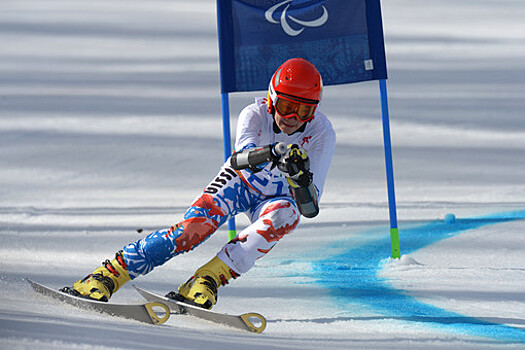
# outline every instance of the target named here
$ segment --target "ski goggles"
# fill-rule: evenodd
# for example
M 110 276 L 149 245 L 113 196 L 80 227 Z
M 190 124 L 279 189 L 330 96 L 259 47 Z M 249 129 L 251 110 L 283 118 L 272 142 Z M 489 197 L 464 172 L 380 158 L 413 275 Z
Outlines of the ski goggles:
M 306 104 L 294 101 L 289 100 L 284 98 L 278 97 L 275 102 L 275 107 L 280 116 L 284 118 L 290 118 L 295 117 L 302 122 L 306 122 L 312 119 L 317 106 L 317 104 Z

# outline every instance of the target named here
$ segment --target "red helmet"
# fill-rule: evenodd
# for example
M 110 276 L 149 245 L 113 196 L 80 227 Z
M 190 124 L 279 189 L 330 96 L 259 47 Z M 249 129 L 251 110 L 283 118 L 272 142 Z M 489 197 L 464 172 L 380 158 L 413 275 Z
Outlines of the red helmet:
M 276 71 L 272 77 L 269 84 L 268 97 L 268 103 L 269 113 L 273 112 L 274 105 L 278 98 L 281 98 L 307 105 L 316 106 L 320 102 L 322 95 L 322 91 L 323 85 L 321 75 L 313 64 L 302 58 L 292 58 L 283 63 Z

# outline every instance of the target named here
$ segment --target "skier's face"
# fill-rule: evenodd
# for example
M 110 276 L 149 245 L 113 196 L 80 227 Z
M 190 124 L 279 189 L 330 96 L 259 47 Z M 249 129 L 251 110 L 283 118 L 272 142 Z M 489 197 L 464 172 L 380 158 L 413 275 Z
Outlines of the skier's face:
M 285 118 L 279 114 L 280 113 L 276 111 L 275 116 L 275 121 L 279 129 L 284 133 L 288 134 L 292 134 L 296 131 L 302 126 L 303 122 L 302 122 L 296 117 L 289 117 Z

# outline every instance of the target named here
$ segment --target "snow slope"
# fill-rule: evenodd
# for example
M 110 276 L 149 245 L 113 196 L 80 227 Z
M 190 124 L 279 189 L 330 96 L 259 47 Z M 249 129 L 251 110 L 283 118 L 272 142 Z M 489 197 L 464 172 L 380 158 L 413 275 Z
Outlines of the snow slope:
M 222 290 L 216 310 L 237 313 L 257 310 L 270 320 L 263 335 L 249 334 L 175 315 L 163 326 L 152 326 L 78 310 L 37 296 L 23 279 L 27 277 L 59 288 L 87 274 L 126 243 L 140 238 L 138 227 L 147 232 L 176 223 L 193 197 L 209 182 L 222 162 L 222 149 L 215 12 L 215 1 L 109 1 L 21 0 L 0 3 L 0 224 L 0 348 L 4 349 L 253 349 L 470 348 L 525 349 L 525 64 L 525 3 L 518 0 L 424 0 L 382 1 L 388 63 L 391 123 L 402 260 L 389 260 L 388 215 L 377 82 L 325 88 L 322 108 L 337 128 L 338 143 L 318 218 L 309 220 L 241 278 Z M 221 229 L 193 253 L 180 256 L 135 283 L 160 293 L 173 289 L 219 249 L 226 240 L 226 229 Z M 232 129 L 241 108 L 262 92 L 231 95 Z M 138 302 L 140 296 L 127 285 L 112 299 L 119 302 Z M 239 228 L 248 223 L 243 217 L 238 217 Z

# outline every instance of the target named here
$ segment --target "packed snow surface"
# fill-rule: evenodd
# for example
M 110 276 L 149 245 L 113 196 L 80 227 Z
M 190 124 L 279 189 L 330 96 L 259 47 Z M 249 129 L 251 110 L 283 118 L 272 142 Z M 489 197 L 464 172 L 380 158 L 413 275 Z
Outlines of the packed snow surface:
M 221 290 L 217 311 L 232 313 L 260 312 L 269 319 L 264 334 L 249 334 L 183 316 L 172 316 L 165 325 L 154 326 L 84 311 L 52 301 L 32 291 L 25 277 L 59 288 L 85 276 L 126 243 L 178 222 L 186 207 L 213 177 L 223 160 L 215 1 L 21 0 L 0 2 L 0 275 L 0 349 L 344 349 L 525 348 L 525 2 L 518 0 L 402 0 L 382 2 L 389 78 L 388 86 L 397 202 L 402 258 L 391 260 L 378 82 L 326 87 L 321 108 L 331 119 L 337 131 L 337 147 L 317 219 L 308 219 L 249 272 Z M 199 265 L 210 259 L 228 238 L 223 228 L 195 251 L 176 258 L 134 283 L 158 293 L 168 292 L 187 279 Z M 239 111 L 265 92 L 231 94 L 232 131 Z M 129 285 L 113 297 L 115 302 L 134 303 L 142 299 Z M 238 227 L 245 227 L 247 220 L 239 216 Z

